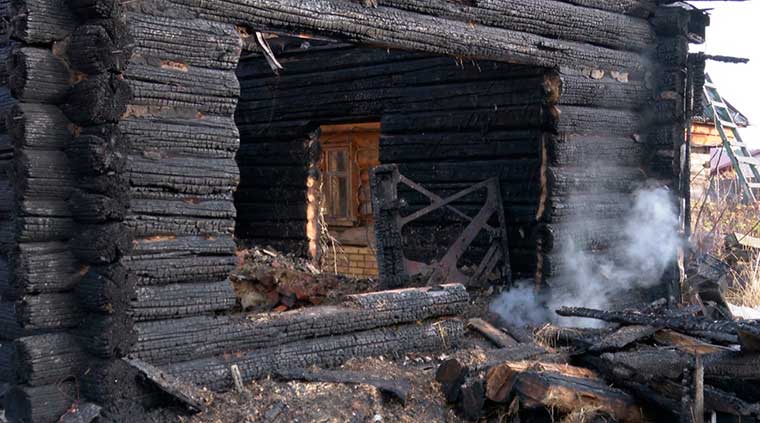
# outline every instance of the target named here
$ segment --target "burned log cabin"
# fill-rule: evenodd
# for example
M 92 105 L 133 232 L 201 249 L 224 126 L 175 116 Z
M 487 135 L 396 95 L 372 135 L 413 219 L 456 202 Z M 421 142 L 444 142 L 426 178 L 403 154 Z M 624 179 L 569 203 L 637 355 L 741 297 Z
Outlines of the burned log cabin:
M 444 197 L 487 179 L 497 179 L 508 251 L 501 256 L 516 277 L 530 277 L 547 286 L 561 285 L 563 243 L 582 241 L 588 251 L 601 251 L 619 235 L 615 225 L 637 187 L 647 183 L 669 187 L 679 198 L 689 174 L 681 168 L 689 74 L 688 44 L 704 38 L 704 15 L 651 0 L 596 2 L 576 0 L 455 1 L 380 0 L 377 8 L 346 0 L 19 0 L 3 1 L 0 10 L 6 21 L 2 50 L 2 200 L 0 325 L 2 380 L 12 386 L 5 396 L 6 415 L 11 421 L 52 422 L 68 409 L 78 394 L 100 404 L 144 405 L 148 400 L 126 383 L 123 357 L 129 354 L 217 388 L 228 382 L 223 353 L 249 351 L 240 361 L 246 379 L 266 374 L 264 351 L 304 364 L 334 364 L 339 359 L 304 339 L 363 330 L 364 353 L 430 346 L 437 342 L 422 325 L 387 332 L 372 318 L 346 329 L 280 337 L 290 326 L 228 317 L 236 302 L 228 274 L 237 265 L 235 237 L 319 259 L 325 257 L 324 236 L 336 238 L 355 259 L 370 264 L 377 250 L 380 274 L 391 274 L 401 255 L 421 262 L 439 259 L 477 211 L 482 192 L 455 204 L 466 216 L 430 214 L 408 226 L 399 242 L 376 226 L 370 169 L 394 163 L 400 174 Z M 455 289 L 443 301 L 457 306 L 389 322 L 395 325 L 455 314 L 464 299 Z M 406 207 L 419 210 L 431 202 L 410 190 L 399 189 Z M 348 262 L 344 271 L 372 275 L 375 267 Z M 595 217 L 599 225 L 574 225 L 577 214 Z M 474 255 L 487 254 L 487 242 L 473 241 Z M 461 322 L 445 320 L 449 333 L 461 332 Z M 293 328 L 316 318 L 297 314 Z M 332 328 L 354 319 L 340 314 Z M 353 310 L 375 310 L 372 301 Z M 505 273 L 488 282 L 505 284 Z M 413 301 L 433 301 L 422 293 Z

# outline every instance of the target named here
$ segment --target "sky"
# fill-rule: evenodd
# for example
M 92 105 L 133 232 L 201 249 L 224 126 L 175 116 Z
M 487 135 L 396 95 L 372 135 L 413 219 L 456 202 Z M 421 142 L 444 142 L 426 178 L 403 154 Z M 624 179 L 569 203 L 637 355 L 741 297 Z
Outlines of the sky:
M 701 45 L 692 45 L 691 51 L 703 51 L 708 54 L 750 58 L 749 64 L 729 64 L 707 61 L 707 71 L 723 97 L 748 117 L 751 127 L 741 131 L 744 141 L 760 148 L 760 0 L 741 2 L 722 2 L 690 1 L 689 3 L 701 9 L 710 9 L 711 22 L 707 30 L 706 42 Z

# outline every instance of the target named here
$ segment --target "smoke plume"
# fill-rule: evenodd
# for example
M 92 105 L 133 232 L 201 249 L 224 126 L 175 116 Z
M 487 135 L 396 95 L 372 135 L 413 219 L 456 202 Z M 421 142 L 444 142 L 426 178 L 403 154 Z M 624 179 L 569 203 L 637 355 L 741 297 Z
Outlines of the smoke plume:
M 536 293 L 533 281 L 518 281 L 512 289 L 502 294 L 489 307 L 509 323 L 520 326 L 550 322 L 565 326 L 587 327 L 597 325 L 596 321 L 585 319 L 566 318 L 555 315 L 554 310 L 563 306 L 578 306 L 607 309 L 615 302 L 622 302 L 619 297 L 630 290 L 650 288 L 660 283 L 663 275 L 676 256 L 680 243 L 678 214 L 668 191 L 663 188 L 637 191 L 630 210 L 622 223 L 622 235 L 619 242 L 603 252 L 587 252 L 577 242 L 564 248 L 562 255 L 564 265 L 559 287 L 547 292 Z M 579 225 L 593 227 L 602 223 L 576 218 Z

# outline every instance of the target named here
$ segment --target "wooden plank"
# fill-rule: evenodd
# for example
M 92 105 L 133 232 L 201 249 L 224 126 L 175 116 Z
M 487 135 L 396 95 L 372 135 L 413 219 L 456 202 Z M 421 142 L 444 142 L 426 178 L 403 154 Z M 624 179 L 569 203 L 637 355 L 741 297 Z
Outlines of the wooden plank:
M 156 367 L 141 360 L 133 358 L 125 358 L 124 360 L 139 371 L 146 378 L 154 383 L 163 391 L 182 402 L 193 409 L 200 411 L 207 411 L 213 397 L 209 391 L 203 390 L 190 383 L 187 383 L 167 373 Z
M 474 329 L 496 345 L 503 348 L 506 347 L 511 347 L 517 345 L 518 343 L 514 338 L 480 318 L 473 318 L 468 320 L 468 327 Z

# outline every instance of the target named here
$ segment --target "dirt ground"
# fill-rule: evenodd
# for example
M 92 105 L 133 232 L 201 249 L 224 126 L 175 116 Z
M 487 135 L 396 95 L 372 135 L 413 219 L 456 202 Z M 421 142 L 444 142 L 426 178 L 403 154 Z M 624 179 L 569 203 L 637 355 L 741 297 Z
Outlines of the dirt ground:
M 435 379 L 435 371 L 441 362 L 453 355 L 465 355 L 475 357 L 485 348 L 494 348 L 485 341 L 469 335 L 457 349 L 436 355 L 412 354 L 397 358 L 383 357 L 350 360 L 341 369 L 365 372 L 378 377 L 409 380 L 412 387 L 407 404 L 402 404 L 397 398 L 387 396 L 372 386 L 331 383 L 320 383 L 266 379 L 246 384 L 247 393 L 232 392 L 216 395 L 210 410 L 185 420 L 190 423 L 228 423 L 232 422 L 251 423 L 267 422 L 278 423 L 354 423 L 377 422 L 410 423 L 456 423 L 465 422 L 446 403 Z

